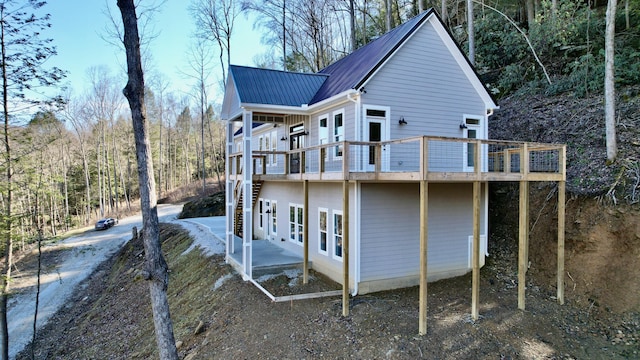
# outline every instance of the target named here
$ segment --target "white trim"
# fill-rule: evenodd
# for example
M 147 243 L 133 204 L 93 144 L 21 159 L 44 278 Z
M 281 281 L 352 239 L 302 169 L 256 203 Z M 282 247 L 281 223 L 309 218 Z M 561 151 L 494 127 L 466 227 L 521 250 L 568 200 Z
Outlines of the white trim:
M 303 226 L 303 222 L 298 224 L 298 213 L 301 208 L 304 213 L 304 208 L 302 204 L 289 203 L 288 212 L 288 237 L 289 241 L 303 247 L 305 241 L 307 241 L 307 239 L 302 238 L 303 242 L 299 241 L 300 237 L 302 237 L 304 232 Z M 292 206 L 294 209 L 294 220 L 292 224 L 291 220 L 291 210 Z M 294 224 L 294 230 L 292 234 L 291 230 L 291 225 Z
M 278 231 L 277 214 L 278 211 L 277 206 L 277 200 L 271 200 L 271 213 L 269 217 L 271 218 L 270 224 L 267 225 L 270 226 L 270 236 L 272 240 L 276 240 Z M 273 226 L 273 225 L 275 224 L 275 230 Z
M 485 256 L 489 256 L 488 249 L 487 236 L 480 234 L 480 256 L 479 261 L 481 268 L 485 263 Z M 468 237 L 468 269 L 473 267 L 472 261 L 473 257 L 473 234 Z
M 381 141 L 387 141 L 391 139 L 391 130 L 390 121 L 391 107 L 385 106 L 367 104 L 363 104 L 362 109 L 362 138 L 365 142 L 369 141 L 369 118 L 367 114 L 367 110 L 385 111 L 385 115 L 381 137 Z M 385 151 L 381 156 L 381 162 L 382 160 L 381 169 L 388 172 L 390 164 L 390 151 Z M 373 169 L 369 168 L 369 154 L 367 150 L 363 150 L 362 155 L 362 162 L 363 170 L 372 171 Z M 382 119 L 382 117 L 372 117 L 372 119 L 377 118 Z
M 263 198 L 259 198 L 258 201 L 258 217 L 259 215 L 258 222 L 258 229 L 263 230 L 264 216 L 264 200 Z
M 339 142 L 345 141 L 345 125 L 346 121 L 345 116 L 345 108 L 341 108 L 332 112 L 331 121 L 331 129 L 334 131 L 331 131 L 331 138 L 330 143 Z M 332 158 L 337 160 L 338 159 L 342 159 L 344 153 L 347 149 L 342 148 L 342 154 L 337 156 L 337 150 L 343 145 L 336 145 L 333 149 L 332 154 Z M 336 134 L 337 129 L 335 125 L 335 119 L 337 114 L 340 114 L 342 119 L 342 125 L 339 127 L 343 130 L 341 134 Z M 339 141 L 336 137 L 340 137 Z
M 361 242 L 360 238 L 361 232 L 361 216 L 356 216 L 355 227 L 354 231 L 355 239 L 355 255 L 354 284 L 354 288 L 351 295 L 355 297 L 358 293 L 358 285 L 360 281 L 361 277 Z M 358 180 L 354 186 L 355 207 L 353 211 L 357 214 L 361 214 L 361 184 Z
M 317 145 L 322 145 L 328 143 L 329 143 L 329 121 L 330 117 L 328 112 L 318 116 L 317 124 L 318 132 L 318 138 Z M 326 135 L 325 139 L 326 143 L 322 143 L 321 140 L 323 139 L 321 136 L 321 130 L 320 121 L 323 119 L 327 120 L 326 121 Z
M 329 230 L 330 228 L 330 224 L 329 209 L 320 207 L 322 208 L 318 208 L 318 253 L 322 255 L 328 256 L 328 252 L 331 244 L 330 238 L 330 234 Z M 321 235 L 320 216 L 323 211 L 326 215 L 325 224 L 326 244 L 326 249 L 324 250 L 321 249 Z
M 469 130 L 476 130 L 476 137 L 472 139 L 485 139 L 485 136 L 483 132 L 484 127 L 484 123 L 485 117 L 478 115 L 463 114 L 462 122 L 467 127 L 463 129 L 463 133 L 462 137 L 466 139 L 468 135 Z M 463 171 L 468 172 L 472 172 L 475 170 L 475 166 L 468 166 L 468 151 L 469 143 L 463 143 Z M 478 120 L 479 124 L 468 124 L 466 120 Z M 485 156 L 481 152 L 481 168 L 484 161 Z M 476 149 L 476 151 L 485 151 L 482 147 L 480 149 Z
M 339 262 L 343 262 L 343 258 L 344 248 L 341 249 L 341 255 L 339 256 L 335 255 L 336 243 L 336 238 L 337 234 L 335 232 L 336 229 L 335 218 L 336 215 L 340 215 L 342 218 L 342 227 L 340 236 L 342 245 L 343 245 L 344 233 L 344 216 L 342 210 L 333 210 L 331 218 L 331 255 L 334 260 L 338 260 Z

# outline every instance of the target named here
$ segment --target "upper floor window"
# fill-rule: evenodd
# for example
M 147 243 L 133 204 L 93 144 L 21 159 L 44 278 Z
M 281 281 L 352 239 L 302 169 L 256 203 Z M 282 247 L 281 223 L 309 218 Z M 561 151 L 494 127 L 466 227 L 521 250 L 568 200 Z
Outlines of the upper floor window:
M 319 130 L 318 132 L 319 136 L 319 140 L 318 144 L 320 145 L 328 143 L 328 115 L 325 115 L 319 119 Z
M 335 142 L 339 142 L 344 141 L 344 132 L 343 119 L 344 115 L 341 111 L 333 114 L 333 126 L 334 124 L 333 133 Z M 344 145 L 340 144 L 335 146 L 335 154 L 334 152 L 335 157 L 341 157 L 343 154 L 343 146 Z

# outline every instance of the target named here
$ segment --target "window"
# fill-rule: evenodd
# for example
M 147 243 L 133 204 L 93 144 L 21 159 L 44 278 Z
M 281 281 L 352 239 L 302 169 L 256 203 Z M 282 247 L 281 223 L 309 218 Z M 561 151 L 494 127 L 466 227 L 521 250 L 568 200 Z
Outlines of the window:
M 318 237 L 319 241 L 319 253 L 326 255 L 328 254 L 328 209 L 319 209 L 319 225 L 318 223 L 319 235 Z
M 295 242 L 301 245 L 304 243 L 304 229 L 303 224 L 304 210 L 302 205 L 291 204 L 289 205 L 290 211 L 289 217 L 290 231 L 290 240 Z
M 267 133 L 264 137 L 264 148 L 259 149 L 265 151 L 270 151 L 271 149 L 271 138 L 269 134 Z M 268 155 L 266 157 L 266 165 L 269 166 L 271 165 L 271 157 L 272 156 Z
M 259 229 L 262 229 L 263 227 L 263 220 L 264 216 L 263 207 L 263 199 L 259 199 L 258 204 L 259 221 L 258 225 Z
M 319 140 L 318 144 L 320 145 L 328 143 L 328 115 L 323 115 L 319 120 Z
M 333 257 L 337 259 L 342 259 L 343 249 L 342 250 L 343 242 L 343 217 L 342 212 L 338 211 L 334 211 L 333 214 Z
M 304 240 L 304 236 L 303 238 L 304 232 L 303 224 L 304 218 L 304 212 L 302 206 L 301 206 L 297 208 L 297 215 L 298 235 L 298 243 L 303 244 Z
M 271 204 L 271 214 L 272 230 L 272 234 L 274 237 L 277 233 L 277 203 L 276 201 L 272 201 Z
M 343 112 L 339 112 L 334 114 L 334 129 L 333 133 L 335 142 L 339 142 L 344 141 Z M 344 145 L 340 144 L 335 146 L 335 157 L 341 157 L 343 154 L 343 146 Z
M 466 126 L 463 131 L 463 137 L 469 139 L 475 139 L 482 138 L 481 118 L 466 115 L 464 121 L 464 123 Z M 476 144 L 469 142 L 464 144 L 464 166 L 466 171 L 474 171 Z
M 275 152 L 276 150 L 277 152 L 277 131 L 275 130 L 271 132 L 271 151 Z M 270 163 L 273 167 L 277 165 L 277 156 L 275 153 L 271 155 L 271 159 Z

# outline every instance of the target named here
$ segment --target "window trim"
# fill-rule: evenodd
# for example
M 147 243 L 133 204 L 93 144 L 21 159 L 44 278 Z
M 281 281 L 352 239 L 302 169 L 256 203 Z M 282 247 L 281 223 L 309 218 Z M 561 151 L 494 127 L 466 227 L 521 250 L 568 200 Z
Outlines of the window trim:
M 306 239 L 303 238 L 304 232 L 304 219 L 302 219 L 302 223 L 297 223 L 298 215 L 298 211 L 302 210 L 304 215 L 304 208 L 302 204 L 289 203 L 289 241 L 299 245 L 299 246 L 303 246 Z M 294 222 L 291 221 L 291 208 L 294 208 Z M 291 228 L 294 224 L 294 230 L 292 233 Z M 302 241 L 298 240 L 302 237 Z
M 326 208 L 318 208 L 318 253 L 322 255 L 328 256 L 328 252 L 329 246 L 331 242 L 329 236 L 330 221 L 329 214 L 329 210 Z M 321 213 L 325 213 L 326 216 L 325 221 L 325 229 L 324 231 L 326 244 L 325 242 L 326 249 L 322 251 L 321 244 L 321 237 L 322 233 L 321 222 Z
M 332 210 L 332 216 L 331 220 L 332 228 L 331 226 L 332 232 L 331 242 L 332 246 L 332 258 L 341 262 L 343 261 L 343 257 L 344 251 L 342 247 L 344 238 L 344 218 L 343 211 L 339 210 Z M 335 252 L 337 246 L 336 241 L 338 236 L 335 231 L 336 229 L 336 215 L 340 215 L 342 218 L 342 230 L 340 235 L 339 235 L 341 243 L 342 243 L 341 248 L 341 253 L 338 257 Z
M 484 126 L 484 117 L 479 115 L 463 114 L 463 119 L 462 121 L 465 126 L 463 129 L 463 133 L 462 137 L 469 140 L 468 134 L 469 130 L 476 130 L 476 139 L 483 139 L 484 137 L 483 124 Z M 463 146 L 462 150 L 463 172 L 471 172 L 475 171 L 475 166 L 468 166 L 468 151 L 470 143 L 465 142 Z M 469 124 L 467 120 L 477 120 L 479 124 Z M 482 164 L 482 158 L 481 161 Z
M 345 112 L 344 108 L 337 110 L 332 113 L 332 142 L 340 142 L 344 141 L 345 137 Z M 335 145 L 333 153 L 333 159 L 342 159 L 345 150 L 342 145 Z M 341 115 L 342 123 L 340 127 L 335 126 L 336 115 Z M 341 129 L 341 133 L 336 132 L 339 129 Z M 340 155 L 337 154 L 340 150 Z
M 271 235 L 274 239 L 277 235 L 277 230 L 278 226 L 277 221 L 277 200 L 271 200 L 271 224 L 268 225 L 271 226 Z
M 258 229 L 263 230 L 264 212 L 264 200 L 263 198 L 259 198 L 258 201 L 258 217 L 259 215 L 258 224 Z

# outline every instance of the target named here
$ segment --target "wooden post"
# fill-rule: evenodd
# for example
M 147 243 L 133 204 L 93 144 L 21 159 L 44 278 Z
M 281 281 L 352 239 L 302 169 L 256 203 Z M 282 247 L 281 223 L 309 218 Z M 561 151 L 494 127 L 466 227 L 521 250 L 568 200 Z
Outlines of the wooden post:
M 422 180 L 420 183 L 420 262 L 419 295 L 419 335 L 426 335 L 427 331 L 427 271 L 428 249 L 428 181 Z
M 472 318 L 474 321 L 479 319 L 479 297 L 480 275 L 479 257 L 480 255 L 480 213 L 481 185 L 480 181 L 473 181 L 473 232 L 472 255 Z
M 504 167 L 503 172 L 506 173 L 510 173 L 511 171 L 511 150 L 510 148 L 506 148 L 503 152 L 503 163 Z
M 343 239 L 342 249 L 343 263 L 343 316 L 345 317 L 349 315 L 349 181 L 345 179 L 343 182 L 343 229 L 342 233 Z M 346 155 L 346 151 L 342 153 Z
M 518 308 L 524 311 L 525 307 L 526 274 L 528 266 L 528 257 L 529 217 L 528 213 L 529 209 L 528 203 L 529 191 L 528 181 L 522 179 L 520 182 L 519 207 L 519 240 L 518 263 Z
M 558 183 L 558 242 L 557 265 L 558 269 L 557 278 L 557 297 L 559 304 L 564 304 L 564 256 L 565 234 L 565 212 L 566 196 L 565 192 L 566 184 L 566 145 L 564 145 L 559 153 L 559 171 L 561 172 L 563 180 Z
M 382 146 L 379 142 L 375 146 L 374 151 L 375 151 L 374 156 L 375 166 L 374 164 L 376 178 L 378 177 L 381 172 L 382 168 Z
M 565 236 L 565 181 L 558 181 L 558 239 L 557 262 L 557 297 L 559 304 L 564 304 L 564 258 Z
M 307 284 L 308 280 L 309 266 L 308 267 L 309 259 L 309 247 L 308 230 L 309 198 L 309 187 L 308 180 L 304 180 L 303 183 L 304 202 L 303 205 L 303 237 L 304 241 L 303 245 L 304 249 L 303 260 L 303 284 Z

